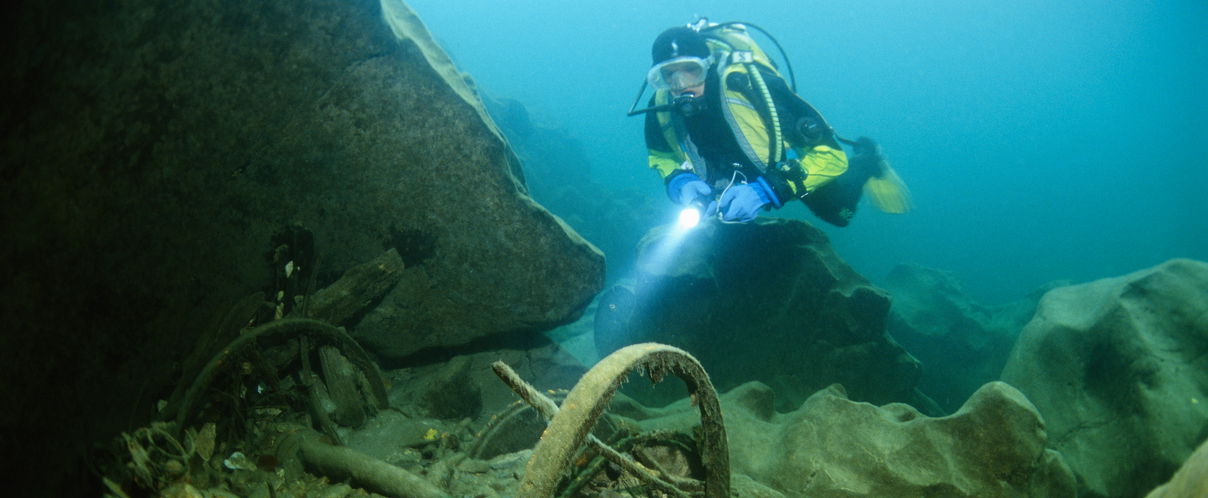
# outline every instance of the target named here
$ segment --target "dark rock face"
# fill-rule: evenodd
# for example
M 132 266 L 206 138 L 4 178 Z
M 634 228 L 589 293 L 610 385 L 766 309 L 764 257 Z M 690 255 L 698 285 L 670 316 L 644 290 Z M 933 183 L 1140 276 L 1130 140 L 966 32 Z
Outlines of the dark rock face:
M 26 403 L 1 415 L 7 447 L 11 433 L 55 433 L 84 444 L 152 413 L 150 406 L 175 380 L 172 364 L 237 301 L 272 282 L 266 256 L 272 234 L 284 225 L 301 225 L 313 232 L 321 263 L 314 286 L 321 288 L 346 270 L 394 247 L 406 265 L 399 284 L 387 300 L 395 311 L 362 335 L 384 351 L 401 356 L 428 346 L 462 344 L 498 333 L 546 327 L 574 319 L 603 283 L 603 256 L 528 197 L 514 156 L 484 113 L 475 93 L 401 3 L 372 1 L 232 2 L 197 0 L 170 4 L 148 1 L 114 3 L 60 2 L 24 4 L 6 37 L 4 102 L 2 121 L 4 227 L 10 236 L 2 248 L 4 333 L 0 376 L 29 381 L 4 383 L 3 398 Z M 60 461 L 54 457 L 26 457 L 29 462 Z M 83 411 L 96 425 L 74 421 Z M 40 441 L 28 447 L 59 447 Z
M 699 359 L 721 391 L 751 380 L 760 380 L 784 395 L 786 402 L 792 406 L 831 383 L 842 383 L 855 399 L 876 402 L 916 401 L 914 388 L 918 379 L 918 363 L 885 333 L 889 302 L 885 293 L 871 285 L 836 256 L 822 231 L 800 221 L 761 219 L 755 223 L 735 225 L 707 223 L 689 232 L 679 244 L 666 228 L 653 230 L 643 241 L 639 258 L 640 277 L 633 289 L 614 288 L 602 297 L 596 316 L 596 342 L 601 356 L 631 343 L 654 341 L 683 348 Z
M 1034 319 L 1024 329 L 1003 372 L 1001 379 L 1019 388 L 1034 403 L 1048 424 L 1052 446 L 1062 453 L 1079 479 L 1081 496 L 1139 496 L 1168 479 L 1208 432 L 1208 264 L 1189 260 L 1173 260 L 1159 266 L 1120 277 L 1054 289 L 1043 296 Z
M 953 276 L 944 271 L 912 265 L 899 265 L 890 272 L 883 284 L 893 300 L 889 330 L 893 338 L 923 364 L 919 388 L 948 411 L 954 411 L 979 387 L 998 378 L 1019 332 L 1031 317 L 1039 298 L 1038 294 L 1014 303 L 993 306 L 980 304 L 967 296 Z

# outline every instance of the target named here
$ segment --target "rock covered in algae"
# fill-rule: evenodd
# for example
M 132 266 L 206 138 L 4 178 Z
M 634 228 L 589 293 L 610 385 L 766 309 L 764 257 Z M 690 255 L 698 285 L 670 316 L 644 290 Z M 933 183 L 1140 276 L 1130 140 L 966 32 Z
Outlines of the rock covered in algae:
M 1035 404 L 1049 425 L 1053 447 L 1062 453 L 1079 479 L 1081 496 L 1138 496 L 1170 478 L 1208 431 L 1208 263 L 1177 258 L 1152 268 L 1118 277 L 1054 289 L 1045 294 L 1032 321 L 1025 327 L 1002 374 L 1002 379 L 1021 389 Z
M 895 403 L 879 406 L 850 400 L 837 385 L 817 392 L 791 413 L 777 413 L 772 409 L 774 392 L 764 384 L 751 382 L 720 396 L 729 438 L 733 473 L 747 476 L 787 496 L 835 497 L 862 496 L 942 496 L 965 497 L 1006 496 L 1074 496 L 1074 477 L 1057 452 L 1045 448 L 1047 440 L 1044 423 L 1034 407 L 1019 391 L 1002 382 L 990 382 L 978 390 L 957 413 L 944 417 L 928 417 L 907 405 Z M 661 409 L 628 413 L 645 429 L 682 429 L 693 424 L 692 415 L 683 402 Z

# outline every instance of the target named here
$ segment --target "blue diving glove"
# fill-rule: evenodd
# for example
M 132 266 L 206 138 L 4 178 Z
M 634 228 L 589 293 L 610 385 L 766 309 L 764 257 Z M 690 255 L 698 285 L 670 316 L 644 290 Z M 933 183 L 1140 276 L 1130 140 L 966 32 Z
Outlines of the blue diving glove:
M 753 220 L 757 217 L 760 210 L 766 206 L 771 205 L 779 208 L 781 203 L 769 185 L 763 177 L 759 177 L 752 183 L 733 185 L 722 194 L 718 207 L 723 221 L 745 223 Z
M 698 176 L 691 173 L 680 173 L 672 178 L 667 184 L 667 191 L 668 195 L 673 202 L 680 205 L 687 205 L 702 197 L 706 197 L 712 195 L 712 188 Z

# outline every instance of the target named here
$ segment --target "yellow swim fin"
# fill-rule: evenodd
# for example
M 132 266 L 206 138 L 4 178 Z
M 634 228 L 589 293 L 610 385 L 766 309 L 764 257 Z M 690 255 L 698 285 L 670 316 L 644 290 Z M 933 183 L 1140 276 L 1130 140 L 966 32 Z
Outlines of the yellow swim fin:
M 870 176 L 863 187 L 865 194 L 877 208 L 884 212 L 894 214 L 902 214 L 911 210 L 913 206 L 910 191 L 904 182 L 891 166 L 888 161 L 882 158 L 879 165 L 880 174 Z

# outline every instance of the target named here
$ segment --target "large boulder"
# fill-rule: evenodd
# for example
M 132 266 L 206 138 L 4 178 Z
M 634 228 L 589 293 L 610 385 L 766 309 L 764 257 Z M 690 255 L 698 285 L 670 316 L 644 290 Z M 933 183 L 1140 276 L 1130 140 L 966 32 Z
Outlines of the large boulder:
M 409 166 L 387 180 L 400 188 L 391 230 L 426 252 L 422 269 L 408 273 L 385 302 L 353 332 L 384 357 L 402 357 L 430 347 L 461 346 L 500 332 L 531 332 L 576 319 L 603 283 L 604 262 L 602 254 L 556 217 L 529 199 L 512 153 L 493 126 L 476 94 L 431 40 L 421 22 L 398 0 L 383 0 L 385 18 L 406 47 L 414 46 L 428 68 L 425 81 L 422 68 L 384 62 L 376 80 L 399 90 L 397 97 L 413 99 L 396 108 L 381 104 L 379 118 L 393 126 L 383 133 L 400 138 L 406 146 L 423 145 L 418 153 L 411 151 Z M 443 82 L 448 104 L 426 96 L 426 89 Z M 434 133 L 433 124 L 445 122 L 471 135 Z M 490 157 L 486 143 L 496 148 L 501 157 Z M 460 105 L 462 116 L 463 120 L 449 118 Z M 357 109 L 368 114 L 374 107 Z
M 745 384 L 721 396 L 734 475 L 745 475 L 788 496 L 833 497 L 870 496 L 942 496 L 947 497 L 1074 496 L 1075 478 L 1058 453 L 1045 448 L 1047 439 L 1044 422 L 1033 406 L 1020 392 L 1001 381 L 985 384 L 952 416 L 930 418 L 907 405 L 894 403 L 881 406 L 851 401 L 838 385 L 817 392 L 792 412 L 778 413 L 772 409 L 774 393 L 768 386 L 758 382 Z M 686 400 L 659 410 L 635 410 L 630 404 L 624 411 L 644 429 L 689 431 L 699 416 Z
M 1179 259 L 1125 276 L 1054 289 L 1044 296 L 1033 320 L 1024 329 L 1003 372 L 1001 379 L 1021 389 L 1048 421 L 1052 446 L 1063 454 L 1078 477 L 1083 496 L 1139 496 L 1168 479 L 1208 433 L 1208 263 Z
M 889 334 L 923 364 L 919 388 L 947 411 L 954 411 L 979 387 L 998 378 L 1019 332 L 1031 318 L 1041 292 L 1034 293 L 1019 301 L 1000 305 L 988 305 L 977 302 L 964 292 L 958 280 L 950 272 L 904 263 L 893 268 L 881 283 L 892 296 L 891 318 L 889 322 Z
M 398 0 L 322 0 L 235 2 L 200 0 L 168 3 L 134 0 L 123 2 L 26 2 L 11 9 L 5 31 L 4 84 L 0 86 L 4 183 L 0 185 L 6 241 L 0 248 L 0 303 L 7 329 L 0 336 L 0 375 L 5 379 L 0 396 L 21 405 L 0 415 L 6 454 L 3 467 L 19 474 L 32 465 L 61 476 L 59 464 L 80 447 L 152 415 L 154 403 L 180 378 L 176 369 L 202 332 L 214 329 L 227 309 L 255 291 L 272 290 L 271 242 L 282 226 L 301 225 L 313 235 L 319 265 L 305 265 L 311 290 L 324 287 L 348 269 L 394 247 L 405 265 L 399 283 L 387 299 L 394 312 L 358 334 L 381 352 L 398 357 L 427 347 L 466 344 L 498 334 L 546 328 L 575 318 L 603 284 L 603 255 L 528 197 L 515 156 L 490 121 L 467 78 L 457 72 L 412 13 Z
M 786 407 L 795 406 L 812 393 L 832 383 L 842 383 L 854 399 L 883 403 L 894 401 L 915 401 L 919 364 L 886 334 L 889 300 L 885 292 L 873 286 L 836 255 L 823 232 L 799 220 L 761 219 L 749 224 L 704 223 L 686 234 L 665 226 L 648 234 L 640 247 L 638 279 L 633 287 L 616 286 L 601 297 L 596 316 L 596 345 L 601 356 L 631 343 L 656 342 L 678 346 L 697 357 L 722 391 L 755 379 L 781 392 Z
M 601 249 L 608 256 L 609 281 L 625 276 L 632 269 L 635 254 L 633 248 L 639 243 L 641 236 L 656 224 L 658 217 L 650 215 L 667 206 L 659 182 L 607 182 L 592 173 L 593 162 L 601 158 L 565 131 L 549 123 L 531 118 L 527 108 L 517 101 L 504 98 L 485 98 L 487 109 L 521 159 L 530 193 L 543 206 L 563 219 L 585 238 Z

